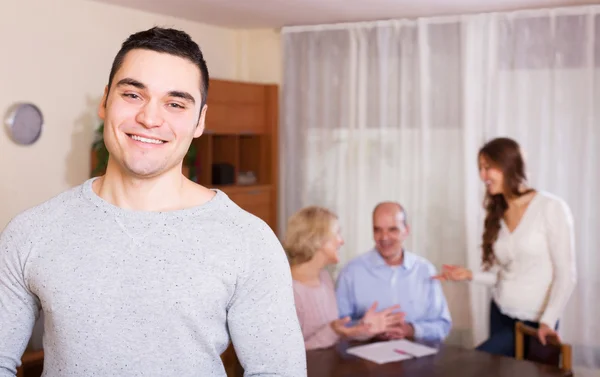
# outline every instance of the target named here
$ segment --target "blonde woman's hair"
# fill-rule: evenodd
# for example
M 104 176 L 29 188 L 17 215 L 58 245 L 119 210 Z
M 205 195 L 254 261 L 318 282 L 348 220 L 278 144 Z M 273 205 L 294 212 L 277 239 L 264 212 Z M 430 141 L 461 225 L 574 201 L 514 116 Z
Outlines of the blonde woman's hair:
M 325 208 L 316 206 L 310 206 L 302 209 L 289 218 L 283 245 L 288 258 L 290 265 L 302 264 L 311 260 L 316 252 L 323 244 L 331 232 L 332 223 L 338 219 L 337 215 Z

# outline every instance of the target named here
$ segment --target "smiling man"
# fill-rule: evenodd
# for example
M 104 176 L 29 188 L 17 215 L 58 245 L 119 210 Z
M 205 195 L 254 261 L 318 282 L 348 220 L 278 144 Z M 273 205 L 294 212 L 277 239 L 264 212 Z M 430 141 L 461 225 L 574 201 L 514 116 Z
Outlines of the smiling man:
M 427 260 L 405 249 L 404 243 L 410 232 L 404 208 L 397 202 L 382 202 L 376 206 L 373 212 L 373 234 L 375 245 L 373 249 L 349 262 L 340 273 L 336 292 L 340 318 L 348 316 L 354 319 L 361 319 L 375 300 L 382 310 L 398 304 L 405 317 L 405 322 L 382 337 L 388 339 L 400 339 L 404 338 L 435 343 L 442 342 L 450 332 L 452 323 L 446 300 L 440 284 L 437 280 L 432 279 L 436 274 L 434 266 Z
M 220 357 L 231 339 L 247 376 L 306 376 L 304 344 L 294 305 L 291 276 L 286 257 L 276 236 L 263 221 L 239 208 L 223 192 L 199 186 L 182 175 L 182 161 L 193 139 L 202 135 L 207 107 L 208 71 L 200 49 L 185 33 L 171 29 L 154 28 L 129 36 L 115 58 L 98 114 L 105 121 L 104 138 L 110 157 L 105 175 L 88 181 L 14 217 L 0 237 L 0 376 L 14 376 L 40 310 L 44 312 L 44 371 L 47 376 L 226 376 Z

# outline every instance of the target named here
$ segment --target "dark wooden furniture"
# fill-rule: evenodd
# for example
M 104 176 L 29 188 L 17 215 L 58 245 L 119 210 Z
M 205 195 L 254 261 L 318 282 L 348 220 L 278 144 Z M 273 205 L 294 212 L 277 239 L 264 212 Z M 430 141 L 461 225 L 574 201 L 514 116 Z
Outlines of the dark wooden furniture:
M 44 358 L 44 354 L 43 350 L 37 350 L 35 351 L 26 351 L 23 355 L 21 359 L 22 364 L 17 370 L 16 377 L 39 377 L 42 373 L 43 364 Z
M 190 173 L 190 168 L 185 165 L 183 170 L 186 175 L 194 175 L 198 183 L 206 187 L 220 189 L 242 208 L 262 219 L 275 231 L 277 226 L 278 174 L 278 85 L 250 83 L 211 79 L 207 103 L 206 125 L 204 134 L 193 141 L 197 151 L 193 174 Z M 233 167 L 234 181 L 227 185 L 216 185 L 213 175 L 213 164 L 226 164 Z M 257 181 L 252 184 L 244 184 L 239 178 L 239 173 L 253 172 Z M 96 165 L 96 154 L 91 150 L 91 173 Z
M 572 376 L 556 367 L 527 361 L 493 355 L 474 350 L 465 349 L 453 346 L 443 345 L 436 355 L 380 365 L 351 355 L 346 354 L 347 344 L 343 343 L 335 347 L 324 350 L 307 351 L 307 359 L 308 377 L 397 377 L 403 376 L 418 377 L 558 377 Z
M 572 349 L 571 345 L 563 343 L 556 337 L 548 337 L 546 346 L 542 345 L 537 338 L 537 330 L 518 321 L 515 325 L 515 341 L 516 352 L 515 357 L 519 360 L 529 360 L 537 362 L 557 366 L 567 373 L 572 372 Z
M 43 374 L 44 350 L 37 350 L 35 351 L 26 351 L 21 358 L 22 364 L 21 366 L 17 368 L 17 372 L 16 377 L 39 377 Z M 239 376 L 241 377 L 243 373 L 232 347 L 230 347 L 221 357 L 223 363 L 228 377 Z
M 198 148 L 196 164 L 198 183 L 204 186 L 219 188 L 241 207 L 262 219 L 276 232 L 277 220 L 278 138 L 278 85 L 248 83 L 222 80 L 211 80 L 207 102 L 206 128 L 204 135 L 194 141 Z M 235 181 L 232 185 L 221 186 L 215 185 L 212 173 L 212 165 L 221 163 L 233 166 Z M 256 184 L 244 185 L 238 178 L 239 173 L 252 171 L 256 177 Z

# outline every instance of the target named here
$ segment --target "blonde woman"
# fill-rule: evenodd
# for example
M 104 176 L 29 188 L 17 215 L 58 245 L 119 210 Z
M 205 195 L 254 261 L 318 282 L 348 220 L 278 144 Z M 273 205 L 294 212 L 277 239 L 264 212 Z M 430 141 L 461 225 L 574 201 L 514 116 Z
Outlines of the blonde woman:
M 349 317 L 340 319 L 335 294 L 334 284 L 325 267 L 339 262 L 338 252 L 344 241 L 340 234 L 340 226 L 336 215 L 323 207 L 310 206 L 300 210 L 289 219 L 285 238 L 283 243 L 290 262 L 293 282 L 296 308 L 307 350 L 331 347 L 342 338 L 351 339 L 367 339 L 386 332 L 392 332 L 404 319 L 402 313 L 392 313 L 400 306 L 394 306 L 376 313 L 377 303 L 375 303 L 358 323 L 352 323 Z

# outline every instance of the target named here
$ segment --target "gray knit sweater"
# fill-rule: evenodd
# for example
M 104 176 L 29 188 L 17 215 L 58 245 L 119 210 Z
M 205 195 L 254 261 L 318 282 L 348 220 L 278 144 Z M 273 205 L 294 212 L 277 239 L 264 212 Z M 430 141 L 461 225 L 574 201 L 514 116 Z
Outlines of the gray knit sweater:
M 241 209 L 221 191 L 210 201 L 202 206 L 173 212 L 143 212 L 120 209 L 103 200 L 93 192 L 91 180 L 16 216 L 0 235 L 0 377 L 13 376 L 40 310 L 44 311 L 44 377 L 129 376 L 226 376 L 220 357 L 231 339 L 247 376 L 306 376 L 306 367 L 304 344 L 295 309 L 290 269 L 278 239 L 264 222 Z

